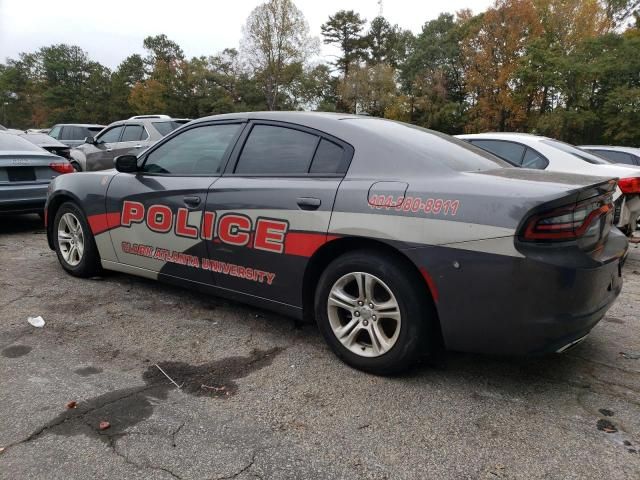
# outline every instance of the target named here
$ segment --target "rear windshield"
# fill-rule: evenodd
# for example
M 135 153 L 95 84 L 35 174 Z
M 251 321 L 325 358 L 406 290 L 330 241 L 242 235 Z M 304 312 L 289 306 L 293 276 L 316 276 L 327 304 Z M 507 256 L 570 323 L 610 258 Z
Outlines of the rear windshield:
M 17 151 L 34 152 L 43 153 L 42 149 L 25 139 L 20 137 L 21 136 L 5 133 L 0 133 L 0 151 Z
M 152 122 L 153 125 L 159 133 L 163 136 L 165 136 L 172 131 L 184 124 L 183 122 L 169 121 L 164 121 L 160 122 Z
M 566 143 L 555 140 L 546 139 L 540 141 L 547 145 L 562 151 L 570 154 L 582 160 L 591 164 L 602 164 L 607 165 L 612 163 L 597 155 L 581 150 L 574 146 Z
M 463 140 L 435 131 L 400 122 L 370 118 L 350 118 L 349 121 L 355 120 L 360 125 L 376 133 L 403 144 L 412 149 L 424 153 L 428 158 L 441 163 L 453 170 L 460 171 L 481 171 L 499 168 L 514 168 L 511 164 L 490 153 Z

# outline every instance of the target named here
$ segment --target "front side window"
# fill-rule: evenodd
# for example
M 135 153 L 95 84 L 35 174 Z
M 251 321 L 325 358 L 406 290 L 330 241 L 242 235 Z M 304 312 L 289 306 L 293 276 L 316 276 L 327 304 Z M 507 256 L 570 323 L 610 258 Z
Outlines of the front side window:
M 318 136 L 290 128 L 268 125 L 255 125 L 252 129 L 242 151 L 235 170 L 235 174 L 256 175 L 291 175 L 308 173 L 312 158 L 318 143 Z
M 147 136 L 144 127 L 140 125 L 125 125 L 124 132 L 120 141 L 123 142 L 138 141 L 146 138 Z
M 118 142 L 121 134 L 124 127 L 122 126 L 117 126 L 108 130 L 98 138 L 98 140 L 105 143 L 109 143 Z
M 184 175 L 219 175 L 223 167 L 222 163 L 226 156 L 235 143 L 241 124 L 219 124 L 192 128 L 180 133 L 155 149 L 148 155 L 143 168 L 144 172 L 151 173 Z
M 477 146 L 484 149 L 517 166 L 523 166 L 523 157 L 525 152 L 525 148 L 523 145 L 508 141 L 488 140 L 477 140 L 473 139 L 472 143 Z

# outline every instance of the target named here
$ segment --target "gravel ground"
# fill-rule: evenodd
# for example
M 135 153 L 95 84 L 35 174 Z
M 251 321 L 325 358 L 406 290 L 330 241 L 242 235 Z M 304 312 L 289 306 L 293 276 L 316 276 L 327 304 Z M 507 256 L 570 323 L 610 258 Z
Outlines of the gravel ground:
M 120 274 L 82 281 L 64 273 L 50 249 L 37 216 L 0 219 L 0 449 L 0 478 L 263 479 L 367 478 L 374 479 L 514 478 L 523 479 L 587 478 L 640 479 L 640 269 L 640 249 L 633 247 L 625 271 L 625 285 L 620 299 L 584 343 L 564 355 L 532 359 L 509 359 L 448 352 L 436 365 L 425 364 L 398 378 L 378 378 L 351 369 L 335 359 L 313 325 L 296 326 L 290 319 L 227 301 Z M 46 326 L 39 330 L 26 323 L 29 315 L 43 315 Z M 179 390 L 159 372 L 156 363 L 182 386 Z M 98 427 L 104 420 L 111 424 L 105 431 Z M 69 401 L 77 402 L 76 408 L 66 409 Z

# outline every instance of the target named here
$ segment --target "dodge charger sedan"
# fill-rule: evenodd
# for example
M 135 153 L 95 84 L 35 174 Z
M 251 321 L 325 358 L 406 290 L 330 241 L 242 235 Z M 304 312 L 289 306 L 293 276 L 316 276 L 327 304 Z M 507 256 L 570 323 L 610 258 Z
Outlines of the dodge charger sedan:
M 66 175 L 55 180 L 46 206 L 48 241 L 66 272 L 79 277 L 95 276 L 102 268 L 169 282 L 202 292 L 243 301 L 302 319 L 314 319 L 334 352 L 349 365 L 378 374 L 396 373 L 439 346 L 457 350 L 506 354 L 534 354 L 563 351 L 583 339 L 611 306 L 621 288 L 621 265 L 627 252 L 627 239 L 612 225 L 615 179 L 513 168 L 495 156 L 456 138 L 405 124 L 362 116 L 295 112 L 224 114 L 201 119 L 177 130 L 138 156 L 118 156 L 115 170 Z

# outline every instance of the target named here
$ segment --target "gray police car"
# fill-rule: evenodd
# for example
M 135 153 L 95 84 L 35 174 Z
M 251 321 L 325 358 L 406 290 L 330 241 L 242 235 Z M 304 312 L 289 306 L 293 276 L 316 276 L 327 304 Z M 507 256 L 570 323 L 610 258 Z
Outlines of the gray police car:
M 456 138 L 402 123 L 362 116 L 298 112 L 266 112 L 219 115 L 197 120 L 165 137 L 138 157 L 127 155 L 116 158 L 116 170 L 68 175 L 55 179 L 47 204 L 49 243 L 66 272 L 82 277 L 93 276 L 102 268 L 169 282 L 205 293 L 243 301 L 302 319 L 314 319 L 334 352 L 351 366 L 378 374 L 398 372 L 441 345 L 449 349 L 502 354 L 532 354 L 563 351 L 583 339 L 604 315 L 621 290 L 621 267 L 627 251 L 627 239 L 612 224 L 612 195 L 616 187 L 615 179 L 514 168 L 496 157 Z

